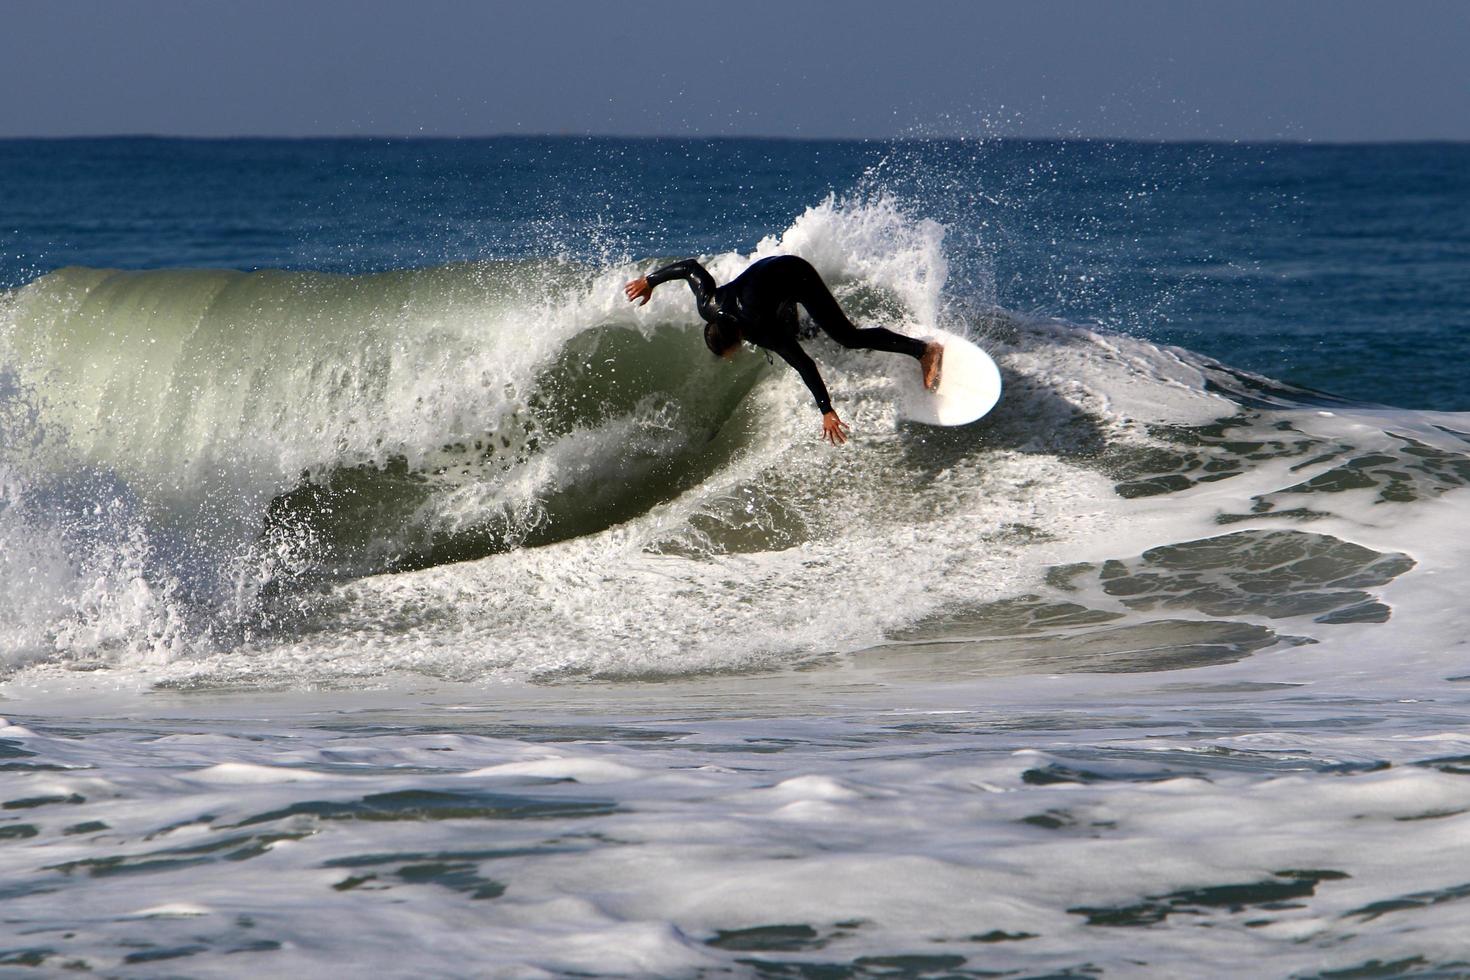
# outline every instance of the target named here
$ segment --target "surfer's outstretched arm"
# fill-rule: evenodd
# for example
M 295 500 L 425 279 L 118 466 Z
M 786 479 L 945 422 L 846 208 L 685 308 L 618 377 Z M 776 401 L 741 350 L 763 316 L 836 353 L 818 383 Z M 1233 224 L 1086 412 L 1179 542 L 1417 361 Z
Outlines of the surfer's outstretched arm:
M 822 415 L 823 432 L 821 437 L 835 445 L 840 445 L 846 441 L 848 434 L 848 427 L 833 410 L 828 391 L 816 365 L 796 341 L 791 339 L 773 350 L 797 371 L 811 392 Z
M 704 307 L 712 300 L 716 287 L 713 277 L 699 262 L 692 258 L 670 264 L 625 285 L 625 293 L 630 301 L 640 301 L 639 305 L 645 305 L 651 297 L 653 289 L 664 282 L 674 279 L 683 279 L 688 282 L 695 298 L 697 306 Z

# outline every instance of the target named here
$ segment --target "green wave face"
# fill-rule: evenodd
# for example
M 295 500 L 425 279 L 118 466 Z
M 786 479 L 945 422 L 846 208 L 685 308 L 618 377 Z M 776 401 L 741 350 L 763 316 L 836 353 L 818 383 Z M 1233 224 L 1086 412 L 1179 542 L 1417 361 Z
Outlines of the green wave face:
M 12 294 L 0 322 L 0 352 L 34 417 L 21 464 L 33 482 L 85 470 L 110 474 L 140 499 L 151 523 L 238 548 L 294 549 L 293 568 L 335 575 L 426 565 L 599 530 L 632 517 L 701 480 L 740 446 L 742 427 L 730 425 L 765 364 L 759 357 L 723 364 L 709 356 L 690 321 L 641 328 L 604 298 L 611 285 L 562 262 L 469 264 L 357 277 L 288 272 L 59 270 Z

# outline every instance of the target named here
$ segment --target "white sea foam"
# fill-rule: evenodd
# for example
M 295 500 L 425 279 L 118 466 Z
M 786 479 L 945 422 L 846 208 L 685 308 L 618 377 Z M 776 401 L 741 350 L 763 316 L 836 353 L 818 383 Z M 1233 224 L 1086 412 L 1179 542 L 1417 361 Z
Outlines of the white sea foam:
M 1416 956 L 1435 964 L 1457 957 L 1459 871 L 1445 859 L 1463 840 L 1470 787 L 1453 763 L 1470 745 L 1462 733 L 1424 728 L 1408 711 L 1341 732 L 1342 703 L 1271 691 L 1197 690 L 1170 698 L 1150 679 L 1132 679 L 1129 693 L 1036 685 L 997 692 L 951 683 L 946 710 L 892 710 L 910 691 L 817 683 L 787 677 L 739 681 L 753 701 L 727 696 L 734 681 L 685 682 L 663 690 L 562 688 L 503 703 L 443 702 L 468 688 L 426 696 L 401 689 L 368 701 L 324 694 L 290 708 L 269 695 L 235 701 L 232 715 L 206 722 L 190 699 L 150 697 L 151 726 L 217 727 L 227 738 L 167 740 L 103 725 L 67 738 L 9 732 L 38 761 L 89 755 L 109 777 L 28 778 L 25 789 L 51 800 L 19 812 L 37 836 L 8 843 L 2 854 L 8 883 L 65 889 L 67 908 L 43 890 L 10 896 L 8 919 L 30 924 L 44 957 L 118 965 L 129 950 L 185 948 L 192 973 L 250 969 L 316 970 L 378 956 L 393 971 L 564 973 L 570 971 L 682 974 L 755 962 L 854 965 L 863 957 L 926 956 L 947 968 L 1062 970 L 1087 964 L 1137 975 L 1226 974 L 1261 956 L 1285 973 Z M 80 708 L 33 689 L 25 700 L 60 721 Z M 203 760 L 250 780 L 204 778 L 190 769 Z M 138 895 L 177 887 L 188 894 L 161 904 Z M 249 722 L 253 703 L 276 720 Z M 1188 731 L 1189 719 L 1204 719 L 1213 732 Z M 113 696 L 110 711 L 134 710 Z

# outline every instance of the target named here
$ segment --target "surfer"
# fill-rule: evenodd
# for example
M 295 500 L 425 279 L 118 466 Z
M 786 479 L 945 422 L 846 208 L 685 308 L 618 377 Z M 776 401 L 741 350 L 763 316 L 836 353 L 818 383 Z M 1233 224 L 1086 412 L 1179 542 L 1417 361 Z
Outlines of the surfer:
M 834 412 L 827 389 L 815 364 L 798 343 L 796 304 L 800 304 L 821 329 L 844 347 L 906 354 L 919 361 L 926 389 L 937 386 L 943 351 L 941 344 L 910 338 L 881 327 L 859 329 L 849 321 L 813 266 L 799 256 L 787 255 L 761 258 L 728 284 L 717 287 L 711 274 L 694 258 L 675 262 L 625 285 L 627 299 L 645 306 L 657 285 L 675 279 L 685 279 L 692 289 L 700 316 L 706 321 L 704 336 L 708 348 L 719 357 L 732 357 L 743 340 L 778 354 L 801 375 L 822 414 L 822 438 L 838 446 L 847 440 L 849 428 Z

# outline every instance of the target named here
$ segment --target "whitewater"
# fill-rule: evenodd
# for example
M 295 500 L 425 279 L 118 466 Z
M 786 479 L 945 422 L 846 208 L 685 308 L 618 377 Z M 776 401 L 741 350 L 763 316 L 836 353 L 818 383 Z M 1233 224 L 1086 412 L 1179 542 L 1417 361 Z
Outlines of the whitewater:
M 1470 418 L 1455 402 L 1410 410 L 1284 380 L 1074 309 L 1094 292 L 1023 305 L 1008 293 L 995 228 L 873 169 L 848 189 L 811 196 L 746 245 L 702 250 L 547 249 L 364 269 L 309 263 L 207 268 L 197 261 L 54 265 L 0 295 L 0 965 L 19 971 L 95 970 L 118 976 L 332 973 L 349 963 L 385 976 L 1470 976 L 1462 922 L 1470 881 L 1456 859 L 1470 830 L 1470 681 L 1465 634 Z M 856 323 L 961 332 L 993 354 L 1006 384 L 1001 404 L 978 424 L 943 430 L 905 421 L 896 409 L 900 359 L 807 342 L 855 439 L 840 451 L 820 442 L 809 394 L 793 372 L 749 349 L 730 364 L 708 356 L 686 291 L 670 284 L 644 309 L 623 300 L 622 283 L 682 254 L 697 254 L 721 283 L 769 254 L 810 259 Z

